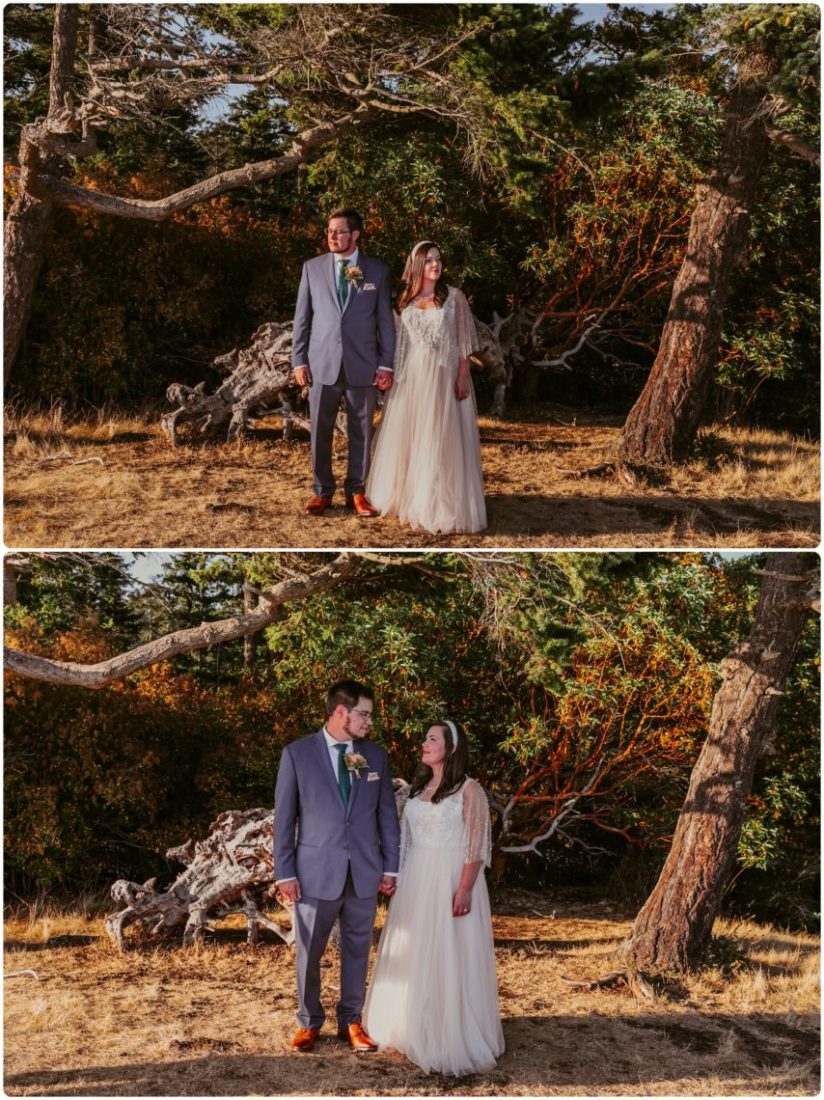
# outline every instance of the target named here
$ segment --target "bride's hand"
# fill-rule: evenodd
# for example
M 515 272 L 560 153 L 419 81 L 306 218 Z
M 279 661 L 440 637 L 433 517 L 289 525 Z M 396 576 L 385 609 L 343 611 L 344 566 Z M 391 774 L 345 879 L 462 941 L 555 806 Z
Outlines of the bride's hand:
M 468 361 L 459 365 L 458 371 L 455 383 L 455 393 L 457 400 L 461 401 L 468 398 L 470 390 L 470 370 Z
M 456 892 L 453 899 L 453 916 L 458 917 L 467 915 L 471 910 L 472 891 L 459 888 Z

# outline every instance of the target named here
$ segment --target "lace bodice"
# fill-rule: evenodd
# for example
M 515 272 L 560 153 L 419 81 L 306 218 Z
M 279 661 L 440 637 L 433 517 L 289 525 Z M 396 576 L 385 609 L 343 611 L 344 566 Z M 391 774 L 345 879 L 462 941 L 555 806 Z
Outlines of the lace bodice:
M 422 345 L 434 356 L 442 368 L 457 371 L 458 360 L 469 357 L 478 344 L 478 340 L 473 318 L 465 297 L 457 288 L 449 287 L 448 297 L 442 308 L 420 309 L 414 306 L 409 306 L 403 310 L 398 322 L 394 366 L 396 383 L 402 381 L 407 357 L 411 350 Z
M 401 867 L 410 848 L 416 846 L 438 850 L 461 851 L 464 863 L 482 861 L 489 867 L 491 859 L 491 829 L 488 803 L 482 787 L 475 780 L 467 778 L 459 790 L 437 803 L 422 800 L 420 796 L 407 800 L 401 823 Z

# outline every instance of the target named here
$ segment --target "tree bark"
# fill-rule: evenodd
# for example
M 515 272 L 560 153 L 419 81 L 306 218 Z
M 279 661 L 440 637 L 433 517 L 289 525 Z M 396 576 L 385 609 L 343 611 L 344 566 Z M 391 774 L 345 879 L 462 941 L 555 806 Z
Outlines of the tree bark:
M 701 964 L 733 865 L 756 764 L 774 733 L 776 716 L 782 693 L 811 604 L 809 586 L 818 559 L 807 553 L 772 554 L 764 576 L 751 634 L 721 663 L 722 684 L 713 701 L 708 735 L 692 773 L 686 799 L 678 819 L 671 849 L 655 887 L 637 917 L 622 953 L 639 969 L 656 968 L 683 972 Z
M 4 384 L 8 383 L 14 362 L 22 343 L 28 324 L 51 224 L 52 204 L 50 200 L 42 200 L 21 189 L 7 217 L 4 232 L 4 272 L 3 283 L 4 305 Z
M 627 417 L 618 446 L 619 459 L 632 463 L 666 466 L 688 459 L 704 416 L 717 357 L 724 311 L 733 272 L 745 256 L 750 211 L 766 160 L 769 141 L 763 119 L 757 114 L 763 98 L 762 88 L 742 82 L 731 102 L 718 168 L 697 189 L 697 203 L 691 221 L 684 261 L 676 278 L 658 352 L 645 387 Z
M 45 132 L 62 111 L 70 110 L 79 18 L 79 4 L 58 4 L 55 9 L 49 87 L 49 107 L 46 119 L 23 128 L 20 146 L 20 162 L 19 193 L 7 217 L 4 229 L 4 385 L 8 380 L 28 324 L 51 223 L 52 198 L 41 186 L 43 155 L 35 135 Z

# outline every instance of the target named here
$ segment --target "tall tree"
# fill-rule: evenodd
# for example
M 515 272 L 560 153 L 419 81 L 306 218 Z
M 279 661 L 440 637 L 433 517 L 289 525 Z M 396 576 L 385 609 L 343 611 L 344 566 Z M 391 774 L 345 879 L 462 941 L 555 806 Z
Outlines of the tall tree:
M 723 14 L 717 31 L 727 47 L 719 54 L 723 64 L 733 67 L 734 81 L 727 111 L 723 144 L 717 167 L 698 186 L 683 263 L 676 277 L 657 355 L 644 389 L 627 417 L 617 448 L 622 461 L 668 466 L 688 458 L 704 416 L 718 351 L 724 313 L 733 272 L 746 256 L 751 213 L 772 139 L 814 160 L 817 154 L 802 139 L 773 125 L 775 118 L 791 110 L 784 93 L 806 96 L 817 71 L 818 13 L 811 5 L 748 5 Z M 786 39 L 792 40 L 793 50 L 787 51 Z
M 722 684 L 713 701 L 707 738 L 691 775 L 687 796 L 678 819 L 672 845 L 656 886 L 640 911 L 623 951 L 636 967 L 683 971 L 696 967 L 703 958 L 733 865 L 757 762 L 774 736 L 777 711 L 801 633 L 811 609 L 818 606 L 818 559 L 814 554 L 778 553 L 769 556 L 750 634 L 721 664 Z

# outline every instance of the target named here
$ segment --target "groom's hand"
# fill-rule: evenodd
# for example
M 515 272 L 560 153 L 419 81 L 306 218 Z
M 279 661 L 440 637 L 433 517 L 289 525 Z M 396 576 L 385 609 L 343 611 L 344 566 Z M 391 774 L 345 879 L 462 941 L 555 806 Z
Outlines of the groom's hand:
M 301 895 L 301 890 L 299 881 L 295 879 L 280 883 L 278 889 L 285 899 L 291 903 L 295 904 L 300 901 Z
M 393 876 L 384 876 L 381 881 L 379 888 L 380 892 L 390 897 L 396 890 L 396 878 Z
M 301 366 L 294 369 L 294 377 L 296 382 L 301 388 L 305 388 L 311 384 L 311 377 L 309 369 L 307 366 Z
M 374 381 L 376 388 L 382 392 L 389 390 L 393 383 L 393 372 L 380 367 L 376 373 Z

